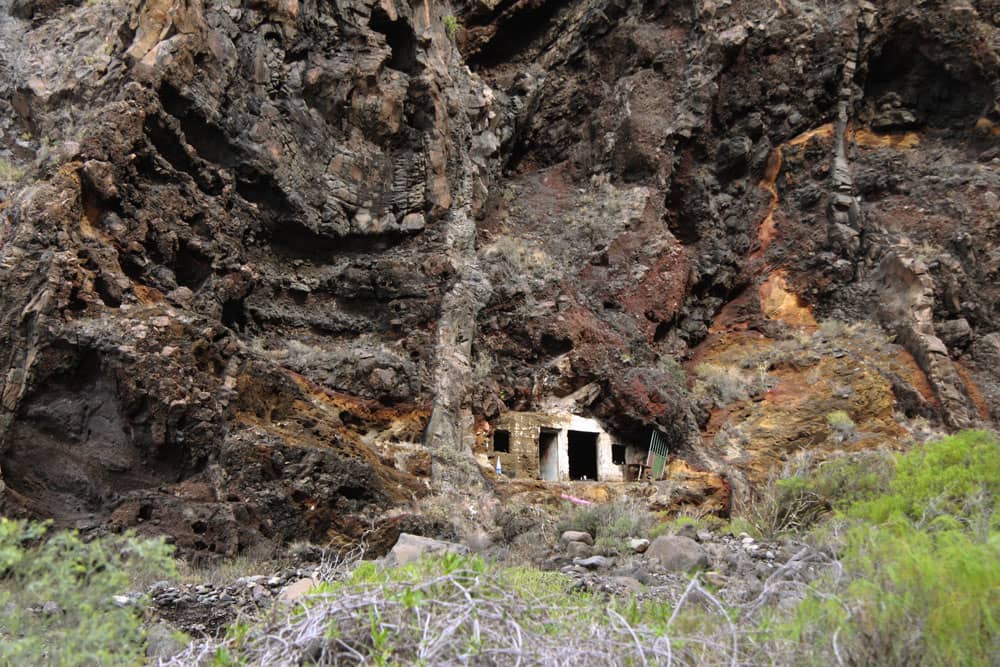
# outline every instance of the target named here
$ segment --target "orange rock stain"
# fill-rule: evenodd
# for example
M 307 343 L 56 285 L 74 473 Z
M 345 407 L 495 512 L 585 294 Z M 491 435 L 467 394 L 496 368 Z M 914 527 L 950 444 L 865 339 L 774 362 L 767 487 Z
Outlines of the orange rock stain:
M 762 314 L 768 319 L 782 321 L 791 326 L 806 327 L 815 327 L 817 323 L 809 307 L 801 302 L 800 297 L 789 290 L 786 272 L 782 270 L 776 270 L 758 288 Z

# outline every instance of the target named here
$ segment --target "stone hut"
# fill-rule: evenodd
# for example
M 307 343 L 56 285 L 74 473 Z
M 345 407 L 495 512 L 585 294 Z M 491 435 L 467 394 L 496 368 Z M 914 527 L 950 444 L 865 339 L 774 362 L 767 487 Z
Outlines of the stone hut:
M 602 428 L 597 420 L 566 413 L 511 412 L 500 417 L 495 426 L 487 454 L 493 466 L 499 457 L 504 476 L 555 481 L 597 480 L 602 481 L 624 481 L 636 479 L 640 464 L 646 460 L 648 447 L 620 442 Z

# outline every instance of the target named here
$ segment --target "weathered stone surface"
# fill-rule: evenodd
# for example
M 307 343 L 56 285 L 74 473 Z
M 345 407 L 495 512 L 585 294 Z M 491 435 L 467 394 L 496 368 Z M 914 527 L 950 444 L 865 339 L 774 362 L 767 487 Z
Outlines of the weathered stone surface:
M 603 556 L 595 555 L 590 557 L 573 559 L 574 564 L 589 570 L 605 569 L 613 565 L 614 560 Z
M 491 138 L 489 90 L 456 58 L 438 15 L 399 7 L 390 31 L 376 2 L 348 2 L 318 6 L 278 3 L 235 9 L 219 5 L 115 0 L 53 11 L 63 3 L 20 2 L 12 14 L 35 22 L 0 21 L 0 160 L 32 169 L 30 189 L 0 182 L 0 278 L 6 286 L 0 306 L 0 470 L 4 513 L 55 517 L 60 525 L 132 527 L 174 535 L 184 554 L 228 556 L 253 545 L 302 537 L 354 541 L 389 507 L 420 493 L 431 464 L 413 467 L 417 454 L 395 464 L 389 441 L 419 446 L 434 401 L 462 389 L 433 382 L 447 353 L 434 329 L 451 307 L 441 301 L 468 252 L 451 245 L 454 210 L 473 208 L 499 164 L 472 165 L 466 142 L 484 131 Z M 48 471 L 33 464 L 40 456 L 54 462 Z M 449 118 L 449 108 L 463 109 L 461 120 Z
M 589 533 L 582 531 L 567 530 L 562 533 L 560 537 L 560 540 L 565 543 L 576 542 L 582 542 L 588 545 L 593 545 L 593 538 Z
M 709 566 L 709 557 L 705 550 L 695 541 L 687 537 L 668 535 L 663 535 L 654 539 L 647 549 L 644 555 L 648 560 L 657 562 L 660 566 L 669 571 L 684 572 Z
M 590 557 L 593 553 L 593 547 L 586 543 L 581 541 L 573 541 L 566 544 L 566 553 L 569 558 L 585 558 Z
M 644 553 L 648 548 L 650 544 L 650 540 L 643 538 L 633 538 L 629 540 L 629 546 L 632 551 L 636 553 Z
M 433 555 L 439 555 L 447 553 L 462 554 L 468 553 L 469 549 L 463 545 L 410 534 L 402 533 L 387 557 L 390 564 L 398 566 L 403 566 L 424 556 Z
M 301 578 L 285 586 L 278 594 L 277 600 L 288 603 L 294 603 L 299 600 L 318 584 L 317 580 L 313 578 Z

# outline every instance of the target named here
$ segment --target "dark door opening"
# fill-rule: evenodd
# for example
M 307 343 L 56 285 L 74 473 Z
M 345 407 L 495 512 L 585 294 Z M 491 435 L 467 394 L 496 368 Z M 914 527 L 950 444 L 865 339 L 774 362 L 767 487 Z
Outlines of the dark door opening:
M 539 478 L 545 481 L 558 481 L 558 431 L 553 431 L 541 430 L 539 434 Z
M 510 432 L 506 430 L 495 430 L 493 438 L 493 452 L 508 453 L 510 452 Z
M 597 455 L 597 433 L 591 433 L 569 430 L 568 435 L 569 475 L 571 480 L 596 480 L 598 476 Z

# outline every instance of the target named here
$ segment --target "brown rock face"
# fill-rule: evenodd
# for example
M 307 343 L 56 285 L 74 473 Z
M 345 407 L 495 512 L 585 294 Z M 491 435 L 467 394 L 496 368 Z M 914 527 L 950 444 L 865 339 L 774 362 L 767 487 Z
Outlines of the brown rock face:
M 488 89 L 463 70 L 436 12 L 368 3 L 251 3 L 245 8 L 168 1 L 91 3 L 79 8 L 27 3 L 0 7 L 34 23 L 5 19 L 0 109 L 4 176 L 25 172 L 20 181 L 1 183 L 0 318 L 0 462 L 3 512 L 51 516 L 79 527 L 136 526 L 170 534 L 188 551 L 229 555 L 258 543 L 303 537 L 352 541 L 379 522 L 382 510 L 421 493 L 430 467 L 417 453 L 436 397 L 437 340 L 443 300 L 464 271 L 452 253 L 456 211 L 473 211 L 492 168 L 467 147 L 490 129 Z
M 1000 78 L 995 2 L 969 1 L 822 3 L 520 0 L 516 2 L 405 3 L 400 0 L 106 1 L 0 0 L 0 341 L 0 513 L 55 517 L 61 524 L 97 529 L 131 527 L 171 535 L 187 553 L 210 557 L 298 538 L 350 542 L 373 530 L 371 544 L 392 545 L 399 530 L 420 531 L 396 511 L 432 485 L 490 490 L 471 453 L 501 411 L 536 410 L 567 400 L 623 438 L 645 438 L 654 426 L 670 440 L 676 491 L 659 505 L 728 510 L 730 488 L 742 494 L 799 451 L 831 452 L 900 442 L 920 419 L 950 428 L 995 421 L 1000 413 L 996 368 L 1000 291 Z M 846 412 L 854 430 L 829 415 Z

